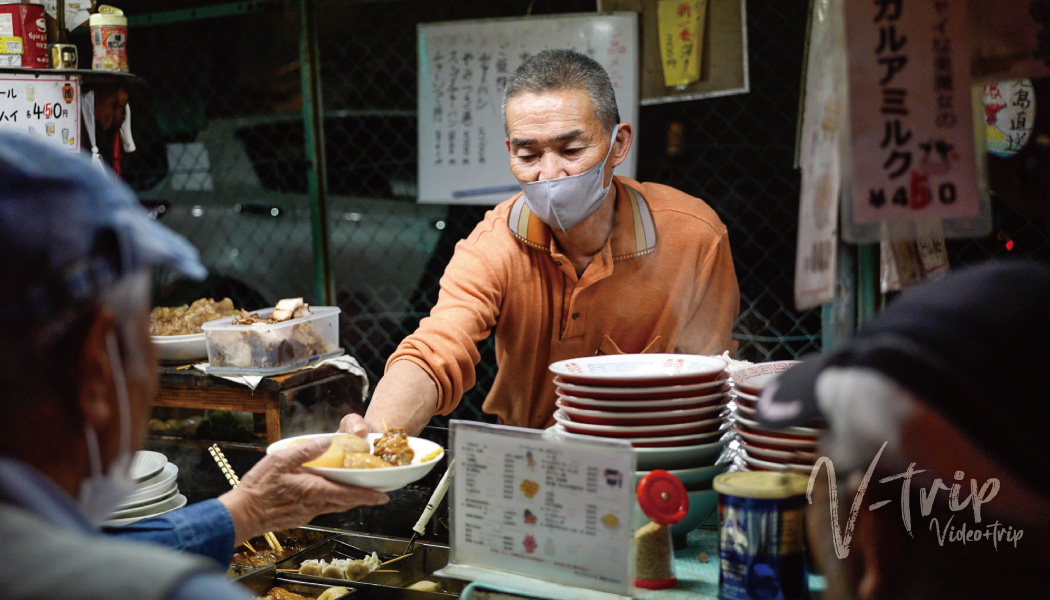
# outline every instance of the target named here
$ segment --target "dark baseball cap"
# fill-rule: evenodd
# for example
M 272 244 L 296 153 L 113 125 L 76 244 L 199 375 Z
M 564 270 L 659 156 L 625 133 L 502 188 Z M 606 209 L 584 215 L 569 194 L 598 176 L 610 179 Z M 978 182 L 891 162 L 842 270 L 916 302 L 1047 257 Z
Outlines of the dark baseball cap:
M 1050 420 L 1050 368 L 1050 265 L 1028 259 L 996 260 L 954 271 L 942 278 L 908 288 L 846 342 L 829 352 L 808 356 L 766 386 L 757 404 L 757 421 L 774 428 L 796 425 L 821 417 L 815 383 L 823 370 L 834 367 L 860 367 L 874 370 L 895 381 L 949 421 L 990 456 L 1011 467 L 1034 461 L 1043 466 L 1050 462 Z M 1042 473 L 1032 483 L 1045 492 L 1050 492 L 1050 482 Z
M 203 279 L 207 273 L 195 248 L 186 239 L 149 217 L 130 188 L 79 152 L 63 148 L 26 136 L 0 131 L 0 255 L 6 263 L 0 283 L 0 322 L 12 322 L 43 318 L 93 296 L 126 275 L 144 269 L 167 267 L 193 279 Z

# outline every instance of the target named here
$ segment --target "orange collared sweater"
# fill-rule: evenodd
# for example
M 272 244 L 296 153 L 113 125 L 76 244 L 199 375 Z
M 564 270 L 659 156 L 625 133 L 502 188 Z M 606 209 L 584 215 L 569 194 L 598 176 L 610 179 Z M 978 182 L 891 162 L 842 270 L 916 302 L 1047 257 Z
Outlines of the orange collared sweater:
M 553 424 L 556 394 L 549 365 L 560 360 L 604 353 L 672 352 L 714 354 L 736 350 L 730 334 L 739 310 L 739 292 L 725 226 L 705 202 L 667 186 L 614 177 L 617 188 L 614 234 L 580 277 L 554 244 L 549 228 L 530 212 L 519 194 L 491 209 L 468 237 L 459 242 L 441 280 L 438 303 L 388 359 L 387 366 L 398 360 L 411 360 L 425 370 L 436 383 L 439 395 L 437 413 L 449 414 L 475 382 L 475 367 L 481 358 L 476 345 L 494 333 L 498 373 L 481 408 L 506 424 L 539 429 Z

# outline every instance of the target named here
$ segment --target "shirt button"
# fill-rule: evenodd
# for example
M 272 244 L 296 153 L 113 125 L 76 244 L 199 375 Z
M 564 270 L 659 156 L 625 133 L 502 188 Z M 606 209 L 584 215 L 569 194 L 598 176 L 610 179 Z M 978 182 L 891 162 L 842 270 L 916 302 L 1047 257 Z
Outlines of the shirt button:
M 581 313 L 577 312 L 571 315 L 571 318 L 574 319 L 574 320 L 579 318 L 580 314 Z
M 554 264 L 559 267 L 563 266 L 562 265 L 562 261 L 555 261 L 555 263 Z

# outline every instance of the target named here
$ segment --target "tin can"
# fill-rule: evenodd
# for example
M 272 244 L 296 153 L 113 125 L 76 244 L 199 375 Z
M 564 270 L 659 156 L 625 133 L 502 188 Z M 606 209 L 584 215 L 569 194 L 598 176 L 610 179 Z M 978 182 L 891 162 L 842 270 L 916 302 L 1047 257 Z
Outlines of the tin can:
M 23 3 L 21 4 L 0 4 L 0 66 L 28 68 L 49 68 L 47 48 L 47 31 L 43 5 Z
M 90 16 L 89 21 L 93 51 L 92 70 L 122 71 L 129 72 L 127 53 L 127 19 L 121 10 L 107 5 L 98 6 L 98 12 Z
M 714 478 L 713 487 L 719 494 L 720 540 L 719 549 L 720 557 L 719 598 L 723 600 L 763 600 L 767 599 L 800 600 L 809 598 L 804 545 L 804 523 L 805 495 L 808 479 L 799 473 L 757 472 L 725 473 Z

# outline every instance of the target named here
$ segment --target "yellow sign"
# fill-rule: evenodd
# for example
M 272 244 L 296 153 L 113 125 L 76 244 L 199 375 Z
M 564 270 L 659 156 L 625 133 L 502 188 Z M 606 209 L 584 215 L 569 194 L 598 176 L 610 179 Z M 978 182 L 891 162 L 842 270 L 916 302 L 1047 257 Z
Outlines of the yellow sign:
M 707 0 L 659 0 L 657 8 L 661 60 L 665 86 L 670 87 L 685 86 L 700 79 L 703 38 L 707 8 Z

